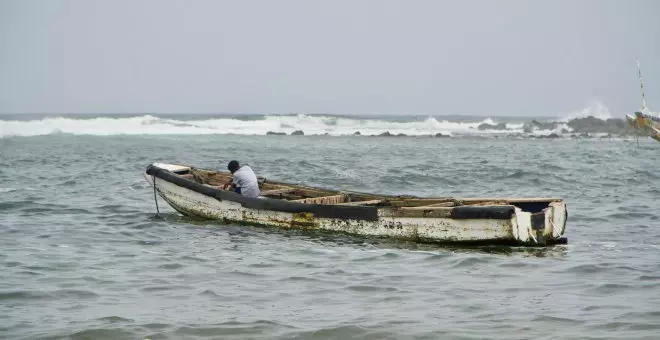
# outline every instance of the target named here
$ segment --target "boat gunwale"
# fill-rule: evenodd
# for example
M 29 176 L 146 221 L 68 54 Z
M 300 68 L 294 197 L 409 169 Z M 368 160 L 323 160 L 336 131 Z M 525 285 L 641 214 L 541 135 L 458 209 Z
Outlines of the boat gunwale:
M 214 187 L 198 183 L 165 169 L 150 164 L 144 172 L 148 175 L 153 176 L 173 184 L 221 201 L 225 200 L 238 203 L 247 208 L 261 210 L 267 210 L 291 213 L 311 213 L 316 217 L 333 218 L 347 220 L 357 220 L 378 221 L 378 209 L 373 206 L 349 206 L 331 205 L 311 204 L 294 202 L 266 197 L 252 198 L 241 195 L 232 191 L 218 189 Z
M 441 197 L 435 198 L 409 196 L 407 195 L 395 196 L 368 194 L 363 195 L 370 197 L 390 199 L 394 201 L 400 200 L 417 201 L 435 201 L 442 200 L 453 201 L 458 200 L 474 202 L 501 201 L 498 205 L 489 204 L 477 205 L 458 205 L 448 208 L 446 214 L 435 214 L 431 212 L 439 208 L 418 206 L 416 214 L 404 213 L 405 207 L 399 206 L 378 206 L 306 203 L 262 196 L 257 198 L 246 197 L 232 191 L 222 190 L 216 187 L 200 183 L 180 175 L 190 172 L 194 169 L 218 173 L 222 172 L 191 167 L 186 170 L 173 172 L 167 169 L 151 164 L 146 169 L 146 174 L 154 176 L 171 183 L 219 200 L 225 200 L 238 203 L 245 208 L 293 213 L 310 213 L 314 216 L 347 220 L 363 220 L 374 221 L 383 217 L 409 217 L 432 218 L 471 219 L 509 219 L 516 214 L 514 203 L 550 203 L 563 200 L 535 198 L 528 199 L 476 198 L 459 199 Z M 292 184 L 276 181 L 270 181 L 269 184 L 291 186 L 304 190 L 319 191 L 325 191 L 333 193 L 361 194 L 348 191 L 333 191 L 314 187 Z M 378 212 L 385 211 L 384 215 Z
M 557 197 L 479 197 L 468 197 L 446 196 L 430 196 L 398 195 L 377 194 L 373 193 L 347 190 L 329 189 L 324 187 L 312 186 L 276 180 L 272 180 L 262 177 L 264 180 L 268 180 L 268 184 L 279 186 L 286 186 L 304 190 L 315 191 L 321 191 L 338 194 L 342 193 L 377 198 L 382 198 L 390 200 L 424 201 L 441 200 L 467 202 L 489 202 L 496 201 L 510 203 L 541 203 L 564 202 L 564 199 Z M 190 166 L 185 166 L 190 169 L 184 171 L 200 170 L 213 173 L 221 174 L 227 176 L 232 175 L 227 171 L 221 171 Z M 171 172 L 178 175 L 180 172 Z

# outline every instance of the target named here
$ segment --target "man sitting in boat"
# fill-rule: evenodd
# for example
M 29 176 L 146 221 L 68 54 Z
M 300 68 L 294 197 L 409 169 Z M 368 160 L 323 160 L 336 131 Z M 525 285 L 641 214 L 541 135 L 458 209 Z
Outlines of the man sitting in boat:
M 228 165 L 228 170 L 232 173 L 232 177 L 222 188 L 226 190 L 231 186 L 232 190 L 246 197 L 257 198 L 260 193 L 257 176 L 249 166 L 245 165 L 240 166 L 236 160 L 231 160 Z

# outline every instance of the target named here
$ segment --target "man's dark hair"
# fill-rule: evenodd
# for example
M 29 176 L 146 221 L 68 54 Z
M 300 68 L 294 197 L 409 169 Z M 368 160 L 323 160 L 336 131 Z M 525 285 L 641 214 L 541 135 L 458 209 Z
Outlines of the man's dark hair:
M 228 170 L 233 173 L 239 169 L 239 165 L 238 161 L 234 160 L 233 160 L 229 162 L 228 166 Z

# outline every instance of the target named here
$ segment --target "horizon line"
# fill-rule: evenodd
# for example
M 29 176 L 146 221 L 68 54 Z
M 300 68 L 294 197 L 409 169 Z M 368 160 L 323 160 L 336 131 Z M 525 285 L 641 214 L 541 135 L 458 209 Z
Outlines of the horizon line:
M 502 117 L 518 118 L 547 117 L 552 118 L 560 116 L 544 115 L 486 114 L 454 113 L 341 113 L 319 112 L 312 112 L 304 113 L 298 112 L 276 113 L 272 112 L 268 113 L 256 112 L 0 112 L 0 116 L 7 115 L 247 115 L 261 115 L 265 116 L 270 115 L 282 116 L 291 115 L 338 116 L 356 117 L 365 116 L 399 116 L 403 117 L 416 116 L 454 116 L 477 117 Z

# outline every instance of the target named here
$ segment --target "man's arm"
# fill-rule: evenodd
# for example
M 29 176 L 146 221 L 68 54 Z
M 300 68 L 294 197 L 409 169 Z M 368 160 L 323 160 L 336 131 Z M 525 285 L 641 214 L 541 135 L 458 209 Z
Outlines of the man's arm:
M 227 190 L 228 187 L 232 186 L 232 187 L 234 186 L 233 182 L 233 178 L 230 178 L 223 186 L 222 188 L 225 190 Z

